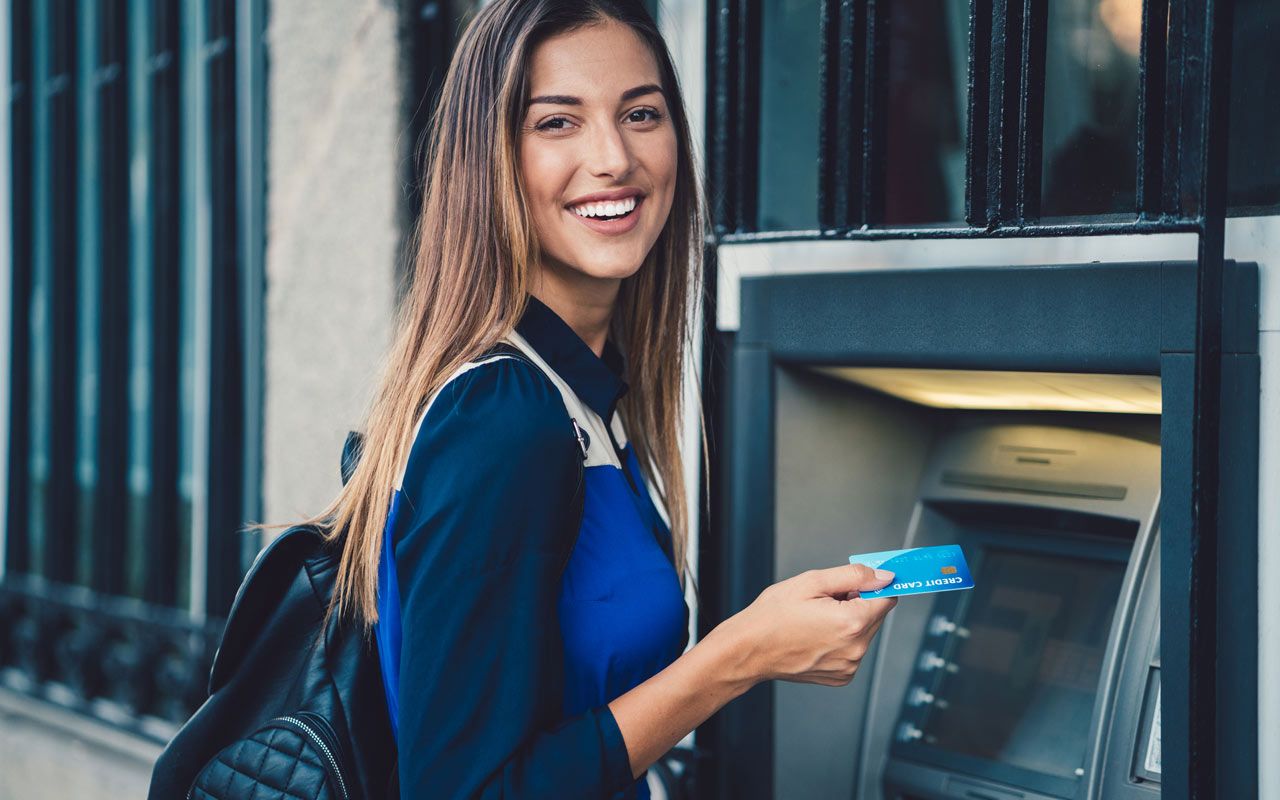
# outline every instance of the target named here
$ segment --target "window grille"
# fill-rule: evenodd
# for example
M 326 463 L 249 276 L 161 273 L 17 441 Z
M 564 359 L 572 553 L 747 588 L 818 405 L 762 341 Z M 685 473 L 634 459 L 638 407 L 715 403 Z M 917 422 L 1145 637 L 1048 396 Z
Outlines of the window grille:
M 261 292 L 259 240 L 247 238 L 247 186 L 261 190 L 259 173 L 246 170 L 261 148 L 245 118 L 260 124 L 261 62 L 240 51 L 261 47 L 261 2 L 130 0 L 11 0 L 10 173 L 13 262 L 9 448 L 4 571 L 0 579 L 0 682 L 162 739 L 200 703 L 220 624 L 258 541 L 237 531 L 254 507 L 256 487 L 241 478 L 256 460 L 247 432 L 258 399 L 246 390 L 261 383 L 246 369 L 259 318 L 254 292 Z

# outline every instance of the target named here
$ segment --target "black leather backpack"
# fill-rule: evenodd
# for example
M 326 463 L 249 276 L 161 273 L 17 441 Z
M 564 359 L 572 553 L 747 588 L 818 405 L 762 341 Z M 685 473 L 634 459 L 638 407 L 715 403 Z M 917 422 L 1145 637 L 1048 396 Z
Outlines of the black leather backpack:
M 359 626 L 332 618 L 322 640 L 320 629 L 336 575 L 338 556 L 326 547 L 318 529 L 298 525 L 283 532 L 259 554 L 237 592 L 210 674 L 208 699 L 169 742 L 153 769 L 149 800 L 228 800 L 251 797 L 261 800 L 373 800 L 396 796 L 396 747 L 388 716 L 376 647 Z M 358 439 L 350 438 L 344 456 L 344 474 L 358 456 Z
M 260 553 L 237 593 L 210 675 L 209 697 L 168 744 L 153 769 L 150 799 L 231 800 L 235 798 L 342 800 L 388 797 L 395 779 L 396 749 L 387 713 L 376 649 L 358 626 L 332 619 L 322 641 L 318 634 L 336 574 L 337 556 L 327 551 L 319 531 L 306 525 L 288 529 Z

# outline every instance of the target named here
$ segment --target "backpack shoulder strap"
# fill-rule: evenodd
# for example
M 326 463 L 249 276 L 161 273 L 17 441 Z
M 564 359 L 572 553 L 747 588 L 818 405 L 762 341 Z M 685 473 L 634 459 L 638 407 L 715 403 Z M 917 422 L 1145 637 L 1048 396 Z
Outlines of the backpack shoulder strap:
M 237 667 L 244 652 L 255 638 L 264 621 L 279 604 L 307 559 L 324 549 L 323 533 L 311 526 L 297 525 L 284 531 L 262 549 L 245 575 L 233 601 L 210 671 L 208 691 L 211 695 L 224 684 Z

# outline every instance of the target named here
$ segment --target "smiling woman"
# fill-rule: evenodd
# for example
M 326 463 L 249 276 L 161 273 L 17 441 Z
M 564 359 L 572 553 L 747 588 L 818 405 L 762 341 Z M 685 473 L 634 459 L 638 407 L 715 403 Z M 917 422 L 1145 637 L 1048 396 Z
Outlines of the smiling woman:
M 860 589 L 880 588 L 891 576 L 852 566 L 806 574 L 777 585 L 686 652 L 689 611 L 684 601 L 689 511 L 679 441 L 692 302 L 699 296 L 705 224 L 688 123 L 671 58 L 651 16 L 639 0 L 495 0 L 481 8 L 457 44 L 431 124 L 423 204 L 416 224 L 414 273 L 351 478 L 327 509 L 310 519 L 340 556 L 329 614 L 374 636 L 403 797 L 595 797 L 645 800 L 647 768 L 724 704 L 762 680 L 777 678 L 836 686 L 847 684 L 892 601 L 849 598 Z
M 614 21 L 551 38 L 534 51 L 530 72 L 531 95 L 521 138 L 522 176 L 542 245 L 545 289 L 559 295 L 570 289 L 561 283 L 581 284 L 584 278 L 612 293 L 610 282 L 631 274 L 639 266 L 669 216 L 675 189 L 678 154 L 675 130 L 668 120 L 668 101 L 662 90 L 656 57 L 630 28 Z

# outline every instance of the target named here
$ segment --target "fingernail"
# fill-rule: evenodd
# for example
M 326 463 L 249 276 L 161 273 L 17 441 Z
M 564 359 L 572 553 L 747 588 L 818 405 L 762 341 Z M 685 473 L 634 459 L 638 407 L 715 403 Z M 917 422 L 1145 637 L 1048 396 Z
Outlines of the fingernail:
M 890 580 L 894 577 L 894 573 L 880 569 L 874 569 L 875 577 L 879 580 L 886 581 Z

